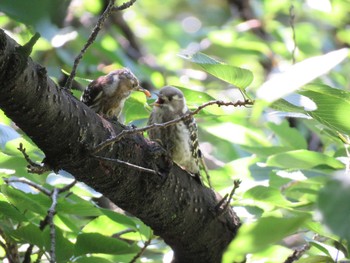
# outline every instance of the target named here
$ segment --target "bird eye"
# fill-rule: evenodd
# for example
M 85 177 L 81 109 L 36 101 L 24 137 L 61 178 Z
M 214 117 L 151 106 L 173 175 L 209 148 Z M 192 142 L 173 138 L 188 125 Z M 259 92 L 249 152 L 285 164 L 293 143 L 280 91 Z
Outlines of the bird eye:
M 156 102 L 156 103 L 160 104 L 164 104 L 165 100 L 159 97 Z

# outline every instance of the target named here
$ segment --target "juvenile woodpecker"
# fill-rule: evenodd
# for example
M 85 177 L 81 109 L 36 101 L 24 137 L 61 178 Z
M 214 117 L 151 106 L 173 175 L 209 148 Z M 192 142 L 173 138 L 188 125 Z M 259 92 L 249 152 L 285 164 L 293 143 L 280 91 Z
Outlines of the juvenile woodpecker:
M 193 174 L 197 181 L 202 184 L 200 177 L 199 158 L 201 158 L 201 154 L 198 142 L 198 132 L 196 123 L 194 118 L 192 116 L 184 120 L 164 128 L 156 128 L 148 131 L 149 137 L 151 140 L 158 141 L 170 154 L 174 162 Z M 184 95 L 181 90 L 171 86 L 165 86 L 157 93 L 158 98 L 154 104 L 153 110 L 150 116 L 148 123 L 150 125 L 156 123 L 164 123 L 180 117 L 189 112 Z
M 83 102 L 97 113 L 107 118 L 111 118 L 115 117 L 118 118 L 123 108 L 124 104 L 126 100 L 130 95 L 132 91 L 139 91 L 144 92 L 147 97 L 151 96 L 150 92 L 140 87 L 139 82 L 135 75 L 127 68 L 115 70 L 104 76 L 98 78 L 90 83 L 85 90 L 81 98 L 82 103 Z

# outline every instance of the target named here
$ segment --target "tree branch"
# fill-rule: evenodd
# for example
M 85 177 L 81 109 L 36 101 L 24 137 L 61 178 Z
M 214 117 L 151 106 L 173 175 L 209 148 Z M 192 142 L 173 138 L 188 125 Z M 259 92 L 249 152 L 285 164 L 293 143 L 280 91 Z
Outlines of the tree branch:
M 223 252 L 234 237 L 240 224 L 239 219 L 230 207 L 222 215 L 217 215 L 214 210 L 219 201 L 212 190 L 199 184 L 185 171 L 172 162 L 165 151 L 157 144 L 146 139 L 138 132 L 134 131 L 128 136 L 124 136 L 116 143 L 112 143 L 99 150 L 99 156 L 112 159 L 127 160 L 134 165 L 156 171 L 152 173 L 137 169 L 130 169 L 127 165 L 97 159 L 91 155 L 98 145 L 112 137 L 118 137 L 124 130 L 128 131 L 133 129 L 117 122 L 109 123 L 73 96 L 65 89 L 60 88 L 47 76 L 44 68 L 16 51 L 17 44 L 0 29 L 0 107 L 32 140 L 46 155 L 44 162 L 56 171 L 62 169 L 74 175 L 76 179 L 85 183 L 100 192 L 121 208 L 139 218 L 153 229 L 155 234 L 160 236 L 174 251 L 174 262 L 220 262 Z
M 70 90 L 72 85 L 73 80 L 75 76 L 77 68 L 84 54 L 90 46 L 95 40 L 104 23 L 111 13 L 113 12 L 115 0 L 109 0 L 109 3 L 107 7 L 99 19 L 97 23 L 84 46 L 76 58 L 75 58 L 73 66 L 71 73 L 66 82 L 65 87 L 68 90 Z
M 250 100 L 241 101 L 233 102 L 227 102 L 216 100 L 214 101 L 210 101 L 200 106 L 195 110 L 188 113 L 182 116 L 167 122 L 163 123 L 155 123 L 151 125 L 140 128 L 136 128 L 129 130 L 124 130 L 115 137 L 113 137 L 101 143 L 94 148 L 92 152 L 94 154 L 100 151 L 106 147 L 121 140 L 121 139 L 127 135 L 128 135 L 145 132 L 146 131 L 157 128 L 164 128 L 189 118 L 194 115 L 198 114 L 201 110 L 208 106 L 212 105 L 225 106 L 235 106 L 233 107 L 244 106 L 253 105 L 254 102 Z

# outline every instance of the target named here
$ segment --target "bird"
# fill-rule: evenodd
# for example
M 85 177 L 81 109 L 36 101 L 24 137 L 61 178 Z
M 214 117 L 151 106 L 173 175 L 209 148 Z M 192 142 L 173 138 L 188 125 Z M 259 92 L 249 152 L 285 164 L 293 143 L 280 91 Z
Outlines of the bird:
M 111 119 L 115 117 L 118 119 L 124 106 L 125 101 L 130 95 L 132 91 L 140 91 L 144 93 L 147 97 L 152 97 L 149 91 L 141 87 L 138 80 L 134 74 L 127 68 L 123 68 L 112 71 L 108 74 L 104 76 L 101 76 L 90 83 L 84 91 L 82 95 L 80 100 L 101 116 Z
M 151 140 L 159 142 L 164 149 L 169 153 L 173 161 L 192 174 L 197 181 L 202 184 L 200 176 L 200 164 L 201 152 L 199 148 L 198 137 L 198 130 L 196 122 L 193 116 L 187 118 L 167 127 L 159 127 L 148 130 L 148 135 Z M 186 104 L 186 100 L 182 91 L 175 87 L 171 86 L 165 86 L 156 94 L 158 98 L 153 105 L 153 109 L 148 121 L 148 125 L 165 123 L 180 117 L 190 112 Z

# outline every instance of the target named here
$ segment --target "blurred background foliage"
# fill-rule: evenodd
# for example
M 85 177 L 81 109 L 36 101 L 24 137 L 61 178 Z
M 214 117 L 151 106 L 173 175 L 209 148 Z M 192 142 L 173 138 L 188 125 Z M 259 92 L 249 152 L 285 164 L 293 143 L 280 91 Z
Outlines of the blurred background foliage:
M 78 98 L 88 81 L 119 67 L 129 67 L 138 77 L 145 88 L 155 91 L 168 83 L 183 88 L 189 106 L 193 109 L 207 101 L 215 99 L 227 101 L 244 100 L 242 93 L 257 101 L 254 106 L 237 108 L 210 106 L 196 116 L 199 127 L 201 147 L 207 161 L 214 189 L 224 196 L 232 190 L 234 178 L 243 180 L 231 203 L 244 224 L 224 255 L 223 262 L 254 262 L 333 262 L 349 259 L 350 228 L 349 223 L 350 209 L 349 158 L 350 110 L 349 77 L 350 65 L 346 48 L 350 43 L 350 0 L 229 0 L 225 1 L 203 0 L 170 0 L 156 1 L 138 0 L 132 7 L 111 15 L 94 43 L 84 56 L 78 68 L 74 94 Z M 76 184 L 72 195 L 60 198 L 55 219 L 58 233 L 58 243 L 62 248 L 57 251 L 58 262 L 130 262 L 149 238 L 153 240 L 142 256 L 135 262 L 154 262 L 169 261 L 171 250 L 137 219 L 97 206 L 100 195 L 82 184 Z M 66 78 L 62 72 L 70 72 L 75 58 L 83 46 L 107 4 L 106 0 L 30 0 L 1 0 L 0 5 L 0 27 L 21 44 L 25 44 L 36 31 L 42 36 L 34 47 L 32 58 L 47 68 L 49 75 L 63 87 Z M 50 205 L 48 197 L 23 184 L 7 185 L 1 179 L 0 206 L 0 241 L 17 243 L 22 254 L 28 244 L 35 244 L 32 259 L 47 260 L 44 252 L 49 250 L 49 232 L 37 228 Z M 4 178 L 13 177 L 26 178 L 49 189 L 69 183 L 73 179 L 63 171 L 58 174 L 35 175 L 27 173 L 25 160 L 16 148 L 22 142 L 31 158 L 41 162 L 45 155 L 0 111 L 0 175 Z M 141 94 L 133 94 L 125 106 L 124 123 L 144 126 L 151 106 Z M 226 71 L 214 67 L 217 73 L 214 77 L 205 65 L 191 56 L 199 51 L 216 60 L 232 66 Z M 237 67 L 247 69 L 254 75 L 251 84 L 249 74 L 240 76 L 251 85 L 238 87 L 235 78 L 230 82 L 224 77 L 237 71 Z M 282 76 L 272 89 L 266 81 L 284 71 L 291 72 L 288 78 Z M 5 251 L 0 246 L 0 258 L 5 259 Z M 315 56 L 321 56 L 307 63 L 302 62 Z M 289 85 L 289 91 L 283 93 Z

